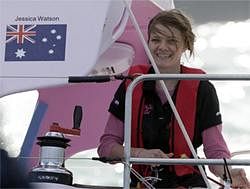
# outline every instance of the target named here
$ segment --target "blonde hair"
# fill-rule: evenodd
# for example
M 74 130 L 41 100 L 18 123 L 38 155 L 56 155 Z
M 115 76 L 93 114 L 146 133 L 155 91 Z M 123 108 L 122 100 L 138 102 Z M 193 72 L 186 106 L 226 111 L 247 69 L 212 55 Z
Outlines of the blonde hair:
M 157 30 L 156 25 L 159 24 L 164 26 L 165 27 L 170 28 L 168 27 L 173 27 L 177 29 L 181 32 L 184 42 L 185 48 L 187 48 L 189 50 L 190 54 L 191 57 L 194 51 L 194 48 L 195 34 L 193 33 L 191 24 L 189 18 L 183 14 L 180 10 L 174 9 L 172 9 L 168 11 L 162 11 L 152 18 L 149 23 L 148 28 L 148 41 L 150 38 L 150 36 L 152 32 L 156 32 Z

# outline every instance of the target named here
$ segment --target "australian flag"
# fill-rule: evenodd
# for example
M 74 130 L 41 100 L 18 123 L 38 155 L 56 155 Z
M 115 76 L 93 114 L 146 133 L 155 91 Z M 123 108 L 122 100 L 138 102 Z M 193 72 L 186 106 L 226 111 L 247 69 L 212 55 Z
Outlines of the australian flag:
M 66 34 L 67 24 L 41 25 L 25 25 L 19 24 L 21 25 L 8 25 L 6 31 L 6 36 L 5 57 L 5 61 L 65 61 L 65 54 Z

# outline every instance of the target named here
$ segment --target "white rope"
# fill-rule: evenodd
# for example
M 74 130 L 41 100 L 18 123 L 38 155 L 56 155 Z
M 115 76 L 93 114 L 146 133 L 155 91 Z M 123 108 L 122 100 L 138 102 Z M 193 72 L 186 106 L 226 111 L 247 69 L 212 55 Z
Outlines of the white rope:
M 124 161 L 122 161 L 122 163 L 129 167 L 130 170 L 135 176 L 137 178 L 149 189 L 154 189 L 156 188 L 152 185 L 142 176 L 134 169 L 128 164 Z
M 250 150 L 244 150 L 240 151 L 232 152 L 231 155 L 232 157 L 237 155 L 241 155 L 250 154 Z

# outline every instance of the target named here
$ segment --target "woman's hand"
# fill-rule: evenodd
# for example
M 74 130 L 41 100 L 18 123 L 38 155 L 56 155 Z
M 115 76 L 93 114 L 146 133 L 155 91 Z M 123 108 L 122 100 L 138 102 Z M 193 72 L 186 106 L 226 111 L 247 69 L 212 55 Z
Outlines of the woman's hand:
M 165 154 L 162 150 L 158 149 L 149 149 L 137 148 L 135 153 L 135 157 L 142 158 L 169 158 L 173 156 L 174 155 L 173 153 Z M 155 164 L 150 165 L 153 167 L 157 167 L 161 165 Z
M 246 174 L 244 170 L 245 169 L 237 168 L 233 168 L 235 169 L 231 169 L 230 172 L 232 180 L 232 184 L 231 187 L 234 188 L 240 188 L 245 189 L 250 188 L 250 184 L 246 176 Z
M 173 153 L 165 154 L 162 150 L 158 149 L 144 149 L 140 148 L 136 153 L 136 157 L 143 158 L 168 158 L 173 156 Z

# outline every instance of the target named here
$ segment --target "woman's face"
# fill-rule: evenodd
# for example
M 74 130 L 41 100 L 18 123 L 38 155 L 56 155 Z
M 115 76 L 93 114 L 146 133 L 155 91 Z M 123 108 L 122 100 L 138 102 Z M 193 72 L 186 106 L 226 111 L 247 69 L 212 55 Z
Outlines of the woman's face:
M 179 71 L 180 65 L 180 61 L 182 53 L 184 52 L 186 48 L 185 47 L 182 36 L 180 31 L 173 27 L 169 27 L 169 29 L 160 24 L 158 24 L 154 27 L 156 28 L 155 32 L 152 32 L 149 37 L 150 37 L 149 42 L 149 48 L 152 54 L 154 59 L 157 66 L 161 72 L 175 72 Z

